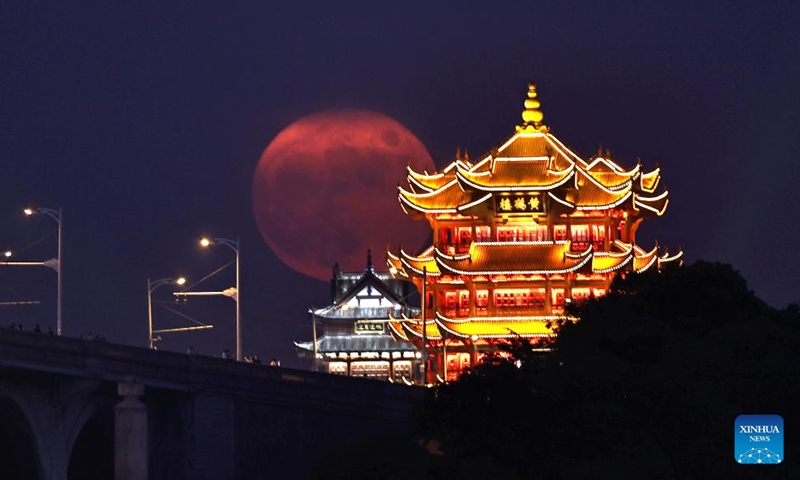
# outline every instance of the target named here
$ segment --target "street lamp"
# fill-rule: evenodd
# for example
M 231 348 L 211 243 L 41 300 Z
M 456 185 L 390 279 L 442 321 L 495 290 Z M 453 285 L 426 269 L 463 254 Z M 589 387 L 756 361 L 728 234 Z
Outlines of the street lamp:
M 58 228 L 58 250 L 55 268 L 57 273 L 57 335 L 62 336 L 62 306 L 63 302 L 62 291 L 62 265 L 61 261 L 62 257 L 62 209 L 60 206 L 58 209 L 42 208 L 28 208 L 24 209 L 24 213 L 28 216 L 39 214 L 44 214 L 50 217 L 57 222 Z
M 240 311 L 240 242 L 238 236 L 236 240 L 232 240 L 223 238 L 202 238 L 200 242 L 201 246 L 206 247 L 219 244 L 227 246 L 235 252 L 236 258 L 236 274 L 235 293 L 233 297 L 236 305 L 236 361 L 242 361 L 241 344 Z
M 148 302 L 148 340 L 149 348 L 152 350 L 154 346 L 153 329 L 152 306 L 152 294 L 159 286 L 170 283 L 174 283 L 178 285 L 183 285 L 186 281 L 186 279 L 182 277 L 175 279 L 168 277 L 152 282 L 147 278 Z

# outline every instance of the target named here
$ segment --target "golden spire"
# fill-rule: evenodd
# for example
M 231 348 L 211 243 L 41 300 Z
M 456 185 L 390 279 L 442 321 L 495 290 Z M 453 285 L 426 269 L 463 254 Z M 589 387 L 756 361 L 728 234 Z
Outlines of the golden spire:
M 527 98 L 524 103 L 525 108 L 522 113 L 523 125 L 517 126 L 516 130 L 519 132 L 532 132 L 536 131 L 543 132 L 548 132 L 549 130 L 547 126 L 542 124 L 543 117 L 543 113 L 540 108 L 541 104 L 537 98 L 536 85 L 534 82 L 530 82 L 528 88 Z

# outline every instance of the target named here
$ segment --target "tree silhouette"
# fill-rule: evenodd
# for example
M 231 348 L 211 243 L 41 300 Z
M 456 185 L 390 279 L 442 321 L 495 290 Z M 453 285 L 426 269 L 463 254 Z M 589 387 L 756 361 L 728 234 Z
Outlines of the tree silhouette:
M 800 478 L 797 462 L 745 471 L 733 461 L 733 422 L 740 413 L 780 413 L 788 426 L 800 424 L 797 413 L 800 396 L 800 364 L 795 353 L 800 342 L 800 314 L 796 304 L 778 312 L 750 292 L 744 279 L 731 266 L 701 261 L 689 266 L 617 277 L 607 295 L 577 303 L 570 308 L 580 321 L 561 324 L 553 353 L 540 357 L 526 340 L 516 338 L 503 346 L 504 354 L 492 356 L 455 382 L 435 389 L 420 415 L 422 436 L 439 440 L 449 463 L 478 458 L 506 478 L 754 478 Z M 786 458 L 800 459 L 800 443 L 786 442 Z

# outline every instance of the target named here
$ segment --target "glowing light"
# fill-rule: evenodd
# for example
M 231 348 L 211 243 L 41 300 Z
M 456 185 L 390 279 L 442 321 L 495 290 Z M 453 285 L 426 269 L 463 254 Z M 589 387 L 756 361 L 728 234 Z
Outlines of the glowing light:
M 683 255 L 683 251 L 681 251 L 676 254 L 670 257 L 666 252 L 663 257 L 659 258 L 658 262 L 660 263 L 658 264 L 671 262 L 680 259 Z
M 200 241 L 200 245 L 204 247 L 206 247 L 210 246 L 212 242 L 207 238 L 202 238 Z
M 387 255 L 390 270 L 395 277 L 413 279 L 418 288 L 425 269 L 437 299 L 424 320 L 406 319 L 390 327 L 397 337 L 422 338 L 422 327 L 431 339 L 447 338 L 477 341 L 484 338 L 489 346 L 493 339 L 554 337 L 552 325 L 577 319 L 563 315 L 565 306 L 574 301 L 605 295 L 614 275 L 621 271 L 645 271 L 655 265 L 680 260 L 683 253 L 659 255 L 659 246 L 647 253 L 626 236 L 627 243 L 615 237 L 617 226 L 630 234 L 645 216 L 662 215 L 669 204 L 668 192 L 654 194 L 660 179 L 660 169 L 645 173 L 640 161 L 628 171 L 606 155 L 584 160 L 547 131 L 520 130 L 474 165 L 457 159 L 436 173 L 421 175 L 409 169 L 408 180 L 412 192 L 399 187 L 399 202 L 403 210 L 417 217 L 421 211 L 435 232 L 432 245 L 416 258 L 400 250 L 400 256 Z M 532 192 L 553 215 L 521 214 L 514 216 L 488 203 L 498 198 L 512 200 L 521 195 L 506 192 Z M 492 233 L 484 236 L 477 231 L 483 227 Z
M 29 216 L 33 214 L 34 213 L 32 209 L 28 208 L 24 209 L 24 214 Z
M 186 278 L 182 277 L 180 277 L 174 282 L 179 285 L 184 285 L 186 282 Z
M 4 252 L 4 256 L 7 258 L 9 258 L 14 254 L 9 250 Z
M 457 211 L 461 212 L 470 208 L 474 206 L 482 203 L 492 197 L 491 193 L 490 193 L 486 195 L 473 202 L 457 207 Z
M 513 184 L 494 187 L 483 184 L 476 183 L 475 180 L 487 175 L 490 179 L 493 174 L 491 171 L 476 173 L 459 171 L 455 174 L 459 181 L 474 189 L 484 191 L 537 191 L 554 189 L 566 183 L 574 174 L 574 165 L 572 165 L 565 170 L 555 173 L 558 175 L 565 175 L 560 179 L 556 178 L 550 183 L 538 185 L 525 185 Z M 508 162 L 517 160 L 505 159 L 502 160 Z M 495 159 L 496 163 L 501 159 Z M 523 181 L 518 182 L 523 184 Z

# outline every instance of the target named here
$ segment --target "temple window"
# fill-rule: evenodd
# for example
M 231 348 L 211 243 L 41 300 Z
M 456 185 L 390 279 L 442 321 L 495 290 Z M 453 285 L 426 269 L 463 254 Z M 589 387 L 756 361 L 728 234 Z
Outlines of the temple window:
M 459 316 L 469 316 L 470 300 L 469 290 L 461 290 L 458 292 L 459 298 L 459 313 L 458 311 Z
M 469 353 L 447 353 L 447 381 L 455 381 L 459 376 L 463 370 L 470 367 L 471 357 Z
M 564 289 L 561 288 L 551 289 L 551 298 L 553 313 L 563 313 L 565 297 L 564 294 Z
M 444 305 L 446 309 L 454 309 L 456 306 L 456 292 L 443 292 L 444 300 Z
M 572 225 L 571 229 L 572 249 L 575 250 L 582 251 L 587 249 L 590 243 L 590 229 L 588 225 Z
M 445 227 L 440 229 L 440 244 L 444 246 L 452 245 L 453 241 L 453 229 L 449 227 Z
M 498 227 L 498 241 L 503 242 L 522 242 L 543 241 L 547 240 L 547 227 L 543 225 L 535 225 L 537 226 L 525 227 L 520 226 L 514 227 Z
M 487 313 L 488 301 L 489 297 L 488 290 L 477 290 L 475 293 L 476 298 L 475 303 L 476 309 L 476 313 Z
M 469 246 L 472 240 L 472 231 L 471 227 L 459 227 L 456 229 L 457 235 L 457 243 L 455 249 L 456 253 L 463 253 L 469 251 Z
M 498 228 L 497 237 L 498 242 L 504 242 L 513 241 L 514 237 L 513 230 L 506 228 Z
M 328 372 L 332 374 L 339 375 L 347 375 L 347 362 L 328 362 Z
M 605 225 L 592 225 L 591 228 L 592 237 L 593 245 L 594 250 L 599 251 L 605 250 Z
M 494 291 L 495 304 L 496 306 L 505 308 L 509 307 L 513 308 L 518 307 L 543 307 L 545 302 L 545 289 L 541 288 L 535 288 L 533 289 L 498 289 Z
M 452 318 L 455 317 L 463 317 L 469 315 L 470 296 L 468 290 L 460 290 L 456 291 L 440 292 L 440 298 L 445 311 L 445 315 Z
M 563 241 L 567 240 L 567 230 L 566 225 L 556 225 L 553 229 L 553 239 L 556 241 Z
M 575 301 L 579 301 L 588 299 L 591 295 L 591 289 L 587 288 L 573 288 L 571 296 Z
M 545 297 L 546 293 L 544 288 L 537 289 L 531 289 L 530 302 L 531 306 L 538 307 L 544 307 L 545 303 Z
M 538 225 L 528 229 L 530 237 L 530 241 L 544 241 L 548 240 L 548 230 L 547 226 L 543 225 Z

